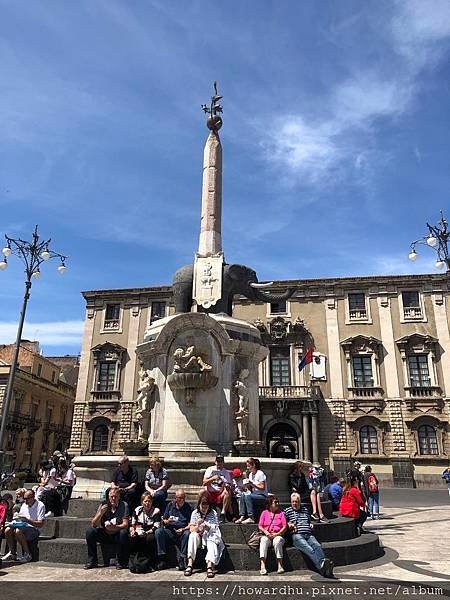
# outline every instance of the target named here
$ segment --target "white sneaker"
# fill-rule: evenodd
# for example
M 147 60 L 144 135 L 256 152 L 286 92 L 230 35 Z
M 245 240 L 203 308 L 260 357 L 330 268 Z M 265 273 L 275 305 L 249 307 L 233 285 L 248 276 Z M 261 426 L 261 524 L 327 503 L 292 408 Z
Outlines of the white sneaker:
M 50 517 L 54 517 L 54 513 L 51 511 L 47 511 L 49 512 L 45 513 L 45 517 L 47 518 Z
M 281 565 L 279 566 L 278 567 L 277 572 L 278 574 L 282 574 L 286 572 L 285 571 L 284 569 Z
M 9 561 L 7 560 L 13 561 L 17 561 L 17 554 L 14 553 L 10 551 L 7 554 L 2 557 L 2 560 Z
M 19 558 L 19 562 L 22 563 L 27 563 L 32 561 L 32 557 L 31 554 L 27 553 L 25 553 Z

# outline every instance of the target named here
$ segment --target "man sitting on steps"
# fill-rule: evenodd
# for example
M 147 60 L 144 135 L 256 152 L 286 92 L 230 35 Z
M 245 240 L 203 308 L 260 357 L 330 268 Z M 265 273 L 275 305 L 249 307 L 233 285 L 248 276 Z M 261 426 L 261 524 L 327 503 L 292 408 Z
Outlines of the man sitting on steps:
M 3 560 L 17 560 L 17 540 L 22 547 L 23 555 L 19 561 L 24 563 L 31 562 L 32 558 L 29 546 L 29 542 L 36 541 L 39 537 L 39 529 L 43 526 L 45 518 L 45 507 L 43 503 L 35 498 L 35 491 L 27 489 L 24 495 L 24 502 L 21 506 L 19 513 L 5 530 L 5 537 L 8 545 L 9 551 L 3 558 Z
M 301 504 L 300 495 L 297 493 L 291 493 L 291 506 L 283 510 L 288 522 L 288 528 L 292 533 L 293 545 L 310 559 L 320 574 L 325 577 L 333 578 L 333 563 L 326 557 L 320 544 L 312 533 L 312 528 L 309 511 L 307 507 Z
M 117 547 L 117 556 L 118 562 L 116 566 L 117 569 L 123 569 L 128 568 L 129 550 L 129 536 L 128 532 L 129 524 L 129 509 L 127 504 L 122 500 L 120 500 L 120 492 L 117 488 L 109 489 L 108 498 L 108 502 L 101 504 L 91 522 L 92 526 L 86 530 L 86 539 L 88 550 L 88 561 L 84 569 L 98 568 L 97 546 L 97 542 L 101 544 L 115 544 Z

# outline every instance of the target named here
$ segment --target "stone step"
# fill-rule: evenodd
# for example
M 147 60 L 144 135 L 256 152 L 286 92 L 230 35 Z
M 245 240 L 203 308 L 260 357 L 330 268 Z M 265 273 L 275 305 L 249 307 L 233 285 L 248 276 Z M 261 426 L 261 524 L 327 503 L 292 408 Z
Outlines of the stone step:
M 96 499 L 79 499 L 75 498 L 70 500 L 69 507 L 68 516 L 79 517 L 92 518 L 103 498 L 99 497 Z M 324 514 L 328 519 L 333 517 L 332 505 L 330 501 L 323 501 L 322 506 Z M 197 495 L 187 495 L 187 501 L 191 503 L 191 506 L 195 506 Z M 284 508 L 289 505 L 286 503 L 282 503 L 280 507 Z M 169 500 L 173 500 L 173 495 L 169 493 Z
M 85 531 L 91 524 L 91 519 L 82 517 L 69 517 L 47 518 L 41 531 L 41 537 L 56 538 L 85 539 Z M 314 535 L 321 542 L 329 541 L 348 540 L 356 537 L 356 532 L 354 520 L 343 517 L 339 517 L 331 520 L 327 523 L 318 523 L 314 524 Z M 252 524 L 243 525 L 231 523 L 221 525 L 222 536 L 225 543 L 236 544 L 245 544 L 248 539 L 257 526 Z
M 323 548 L 327 557 L 332 559 L 337 566 L 368 561 L 380 557 L 383 553 L 378 537 L 374 534 L 368 532 L 357 539 L 323 543 Z M 39 542 L 40 561 L 68 564 L 84 564 L 87 560 L 87 550 L 85 541 L 80 539 L 59 538 L 50 540 L 43 540 Z M 228 544 L 221 565 L 225 570 L 254 571 L 259 569 L 258 553 L 243 544 Z M 294 570 L 307 568 L 303 555 L 291 546 L 284 551 L 286 570 Z M 272 571 L 275 567 L 274 552 L 270 549 L 268 559 L 268 566 Z M 99 549 L 99 560 L 102 554 Z

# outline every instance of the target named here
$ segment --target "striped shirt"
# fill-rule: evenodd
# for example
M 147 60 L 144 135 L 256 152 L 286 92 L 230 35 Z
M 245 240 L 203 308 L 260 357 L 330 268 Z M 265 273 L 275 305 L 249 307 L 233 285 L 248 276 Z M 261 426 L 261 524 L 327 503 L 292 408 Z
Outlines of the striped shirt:
M 283 510 L 284 512 L 288 523 L 293 523 L 295 526 L 295 531 L 292 533 L 299 534 L 310 534 L 312 533 L 310 525 L 310 517 L 308 508 L 305 506 L 301 506 L 299 510 L 295 510 L 290 506 Z

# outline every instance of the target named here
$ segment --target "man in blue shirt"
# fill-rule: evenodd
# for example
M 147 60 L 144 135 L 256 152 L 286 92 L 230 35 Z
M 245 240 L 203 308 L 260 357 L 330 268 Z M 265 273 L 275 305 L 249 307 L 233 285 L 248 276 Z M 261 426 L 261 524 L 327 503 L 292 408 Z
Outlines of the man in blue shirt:
M 343 491 L 343 486 L 346 480 L 342 479 L 333 482 L 326 486 L 324 491 L 324 495 L 332 502 L 332 506 L 333 510 L 338 510 Z
M 162 519 L 164 526 L 156 529 L 155 533 L 159 562 L 157 566 L 158 571 L 167 567 L 166 557 L 168 544 L 178 547 L 180 556 L 178 569 L 184 571 L 187 553 L 187 547 L 189 536 L 189 526 L 192 510 L 191 506 L 185 502 L 185 493 L 183 489 L 178 489 L 175 494 L 175 501 L 168 504 Z

